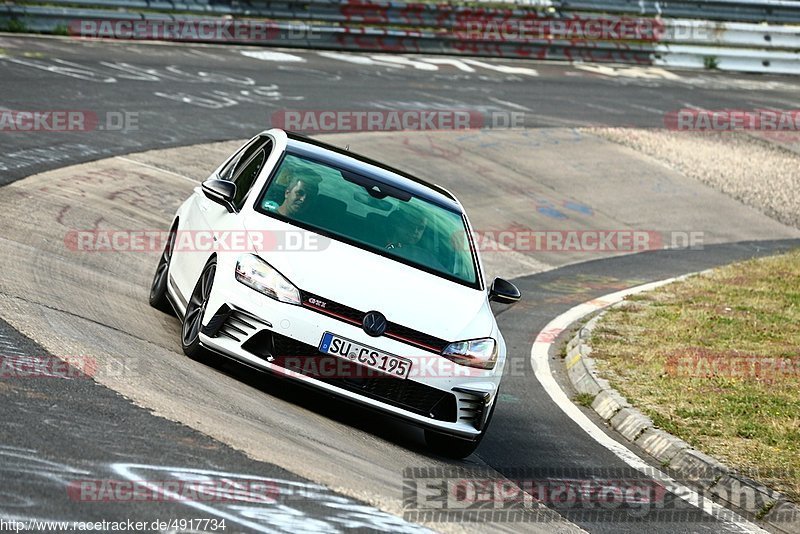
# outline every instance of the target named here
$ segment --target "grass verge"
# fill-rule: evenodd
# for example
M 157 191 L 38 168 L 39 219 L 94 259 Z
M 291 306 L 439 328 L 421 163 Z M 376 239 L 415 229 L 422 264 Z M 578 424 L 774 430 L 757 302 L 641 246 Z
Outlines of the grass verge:
M 611 309 L 601 320 L 590 341 L 599 371 L 634 405 L 653 419 L 655 424 L 706 453 L 800 502 L 800 249 L 786 254 L 742 262 L 629 298 L 628 305 Z

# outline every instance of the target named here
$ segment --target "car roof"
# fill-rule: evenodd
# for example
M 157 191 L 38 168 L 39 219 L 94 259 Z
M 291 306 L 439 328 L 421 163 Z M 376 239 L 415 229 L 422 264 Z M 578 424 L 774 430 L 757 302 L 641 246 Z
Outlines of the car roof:
M 463 209 L 461 205 L 450 192 L 439 186 L 432 184 L 414 176 L 366 157 L 302 135 L 286 131 L 288 139 L 287 150 L 294 154 L 307 157 L 328 165 L 369 177 L 387 185 L 395 187 L 455 212 L 463 214 Z

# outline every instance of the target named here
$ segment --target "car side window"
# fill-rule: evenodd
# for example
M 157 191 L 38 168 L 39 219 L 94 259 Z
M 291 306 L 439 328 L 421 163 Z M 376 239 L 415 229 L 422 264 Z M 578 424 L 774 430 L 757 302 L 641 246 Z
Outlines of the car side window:
M 264 137 L 256 136 L 247 144 L 236 153 L 218 173 L 218 178 L 223 180 L 232 181 L 232 179 L 248 161 L 254 153 L 268 141 Z
M 234 176 L 233 181 L 236 185 L 236 192 L 233 203 L 238 210 L 242 207 L 247 196 L 263 167 L 271 148 L 271 144 L 268 143 L 262 147 L 259 147 L 258 151 L 246 162 L 241 170 Z

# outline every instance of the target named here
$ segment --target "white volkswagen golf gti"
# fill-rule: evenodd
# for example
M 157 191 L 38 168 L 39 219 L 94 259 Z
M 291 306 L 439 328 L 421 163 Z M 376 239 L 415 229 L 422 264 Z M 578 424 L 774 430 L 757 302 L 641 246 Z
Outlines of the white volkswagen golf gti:
M 175 311 L 182 320 L 181 344 L 186 355 L 197 358 L 208 350 L 300 382 L 423 427 L 429 447 L 440 454 L 463 458 L 473 452 L 486 432 L 496 403 L 507 351 L 489 302 L 514 303 L 521 297 L 516 287 L 499 277 L 487 286 L 466 214 L 460 203 L 447 190 L 346 150 L 274 128 L 255 136 L 219 167 L 178 209 L 150 291 L 150 304 L 164 312 Z M 204 234 L 211 246 L 197 246 Z

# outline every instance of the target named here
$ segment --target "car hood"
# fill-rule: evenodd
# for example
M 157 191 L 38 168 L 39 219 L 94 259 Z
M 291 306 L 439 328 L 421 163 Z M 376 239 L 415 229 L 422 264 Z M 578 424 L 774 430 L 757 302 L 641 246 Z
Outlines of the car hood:
M 302 290 L 364 312 L 375 310 L 380 311 L 390 321 L 445 340 L 454 341 L 490 336 L 494 330 L 494 318 L 484 291 L 467 287 L 357 247 L 308 231 L 260 214 L 254 214 L 244 220 L 246 228 L 250 233 L 276 237 L 263 239 L 263 245 L 253 244 L 254 251 Z M 293 243 L 303 242 L 310 245 L 287 251 L 287 238 Z

